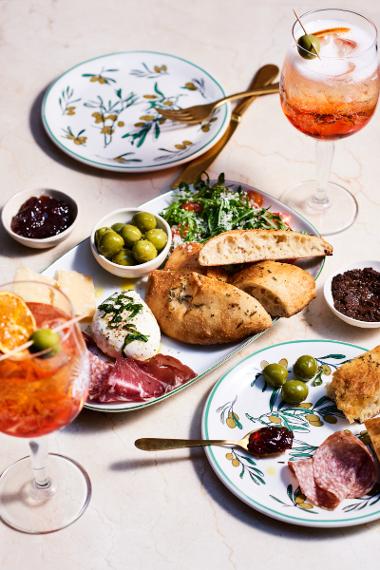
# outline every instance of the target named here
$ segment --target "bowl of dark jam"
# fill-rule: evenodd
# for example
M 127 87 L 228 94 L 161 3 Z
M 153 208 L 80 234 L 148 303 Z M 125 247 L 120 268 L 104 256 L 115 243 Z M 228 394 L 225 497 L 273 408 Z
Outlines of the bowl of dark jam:
M 342 268 L 327 279 L 324 286 L 324 294 L 326 302 L 333 313 L 342 320 L 350 325 L 362 328 L 380 328 L 380 261 L 376 260 L 369 260 L 349 264 Z
M 51 189 L 36 189 L 17 193 L 4 205 L 1 216 L 3 225 L 10 236 L 25 246 L 37 249 L 45 249 L 53 247 L 64 240 L 71 233 L 75 226 L 78 218 L 78 206 L 74 199 L 65 193 Z

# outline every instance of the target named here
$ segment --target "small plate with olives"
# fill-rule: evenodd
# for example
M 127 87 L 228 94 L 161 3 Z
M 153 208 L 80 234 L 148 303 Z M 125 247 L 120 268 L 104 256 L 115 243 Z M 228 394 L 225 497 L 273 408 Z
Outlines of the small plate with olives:
M 263 427 L 286 428 L 294 434 L 292 447 L 278 456 L 258 458 L 239 450 L 209 446 L 205 450 L 208 459 L 217 476 L 228 489 L 249 506 L 271 517 L 291 524 L 324 528 L 338 528 L 366 523 L 380 518 L 380 487 L 375 487 L 369 496 L 346 499 L 333 511 L 314 506 L 302 492 L 288 465 L 301 460 L 311 459 L 316 450 L 327 437 L 338 431 L 349 430 L 362 441 L 366 443 L 366 427 L 360 423 L 350 424 L 328 395 L 326 388 L 334 372 L 345 362 L 361 355 L 366 349 L 355 345 L 334 340 L 313 339 L 284 342 L 260 349 L 239 362 L 216 383 L 205 404 L 202 421 L 202 438 L 215 440 L 237 440 L 252 431 Z
M 131 208 L 122 208 L 109 213 L 98 222 L 93 229 L 90 240 L 91 250 L 98 264 L 104 269 L 114 275 L 125 278 L 139 278 L 158 268 L 165 260 L 169 252 L 172 240 L 170 227 L 161 216 L 149 212 Z

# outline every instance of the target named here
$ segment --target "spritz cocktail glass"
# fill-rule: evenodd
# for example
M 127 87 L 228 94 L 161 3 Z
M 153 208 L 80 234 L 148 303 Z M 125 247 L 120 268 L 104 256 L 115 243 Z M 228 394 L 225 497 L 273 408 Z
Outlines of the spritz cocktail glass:
M 331 166 L 334 153 L 334 141 L 352 135 L 364 127 L 372 117 L 378 101 L 380 84 L 377 53 L 377 31 L 375 25 L 363 16 L 348 10 L 326 9 L 306 12 L 294 24 L 292 30 L 292 42 L 285 59 L 280 80 L 280 93 L 282 109 L 289 121 L 301 132 L 317 139 L 317 181 L 307 181 L 288 191 L 283 196 L 284 201 L 313 220 L 321 233 L 327 235 L 343 231 L 355 221 L 358 209 L 355 197 L 344 187 L 329 181 Z M 305 32 L 318 37 L 320 44 L 319 56 L 298 48 L 298 40 Z
M 48 533 L 64 528 L 76 520 L 86 510 L 91 494 L 91 485 L 87 473 L 77 462 L 62 455 L 47 452 L 46 435 L 69 424 L 81 410 L 86 397 L 89 380 L 89 365 L 87 351 L 78 324 L 70 323 L 74 316 L 70 301 L 62 292 L 46 284 L 29 282 L 16 282 L 0 286 L 0 292 L 14 292 L 23 298 L 34 316 L 37 328 L 60 328 L 60 350 L 52 356 L 42 353 L 32 354 L 26 350 L 13 354 L 2 354 L 0 358 L 0 432 L 12 436 L 29 439 L 30 456 L 24 457 L 4 470 L 0 478 L 0 519 L 13 529 L 32 534 Z M 37 290 L 47 300 L 43 303 L 33 301 L 33 293 Z M 0 326 L 6 327 L 0 313 Z

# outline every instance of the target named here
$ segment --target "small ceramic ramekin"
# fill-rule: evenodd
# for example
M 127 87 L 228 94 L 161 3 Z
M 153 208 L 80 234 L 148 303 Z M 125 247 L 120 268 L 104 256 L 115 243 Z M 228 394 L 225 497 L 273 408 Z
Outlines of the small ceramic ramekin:
M 172 241 L 172 236 L 170 227 L 166 221 L 160 216 L 155 213 L 151 212 L 155 217 L 157 221 L 157 227 L 164 230 L 167 235 L 168 239 L 166 244 L 157 257 L 147 262 L 130 266 L 125 266 L 119 265 L 109 260 L 98 252 L 95 243 L 95 234 L 97 230 L 102 227 L 110 227 L 115 223 L 121 222 L 124 223 L 130 223 L 134 215 L 143 210 L 134 208 L 122 208 L 113 211 L 105 216 L 95 224 L 91 233 L 90 240 L 91 250 L 95 259 L 102 268 L 114 275 L 125 278 L 139 278 L 144 276 L 161 266 L 169 253 Z

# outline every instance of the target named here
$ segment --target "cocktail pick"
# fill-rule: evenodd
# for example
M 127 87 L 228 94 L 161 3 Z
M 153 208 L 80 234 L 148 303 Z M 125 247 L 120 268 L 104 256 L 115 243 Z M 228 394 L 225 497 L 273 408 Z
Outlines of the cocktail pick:
M 1 355 L 0 358 L 0 362 L 8 358 L 17 354 L 18 353 L 28 349 L 33 345 L 33 341 L 30 340 L 8 352 Z M 87 313 L 86 315 L 80 315 L 73 318 L 60 324 L 50 330 L 55 332 L 59 332 L 72 325 L 82 320 L 87 317 Z
M 320 60 L 319 52 L 320 48 L 320 42 L 318 38 L 312 34 L 308 34 L 304 26 L 296 12 L 294 8 L 293 10 L 294 16 L 304 32 L 304 35 L 297 39 L 297 45 L 298 53 L 305 59 L 312 59 L 317 56 Z

